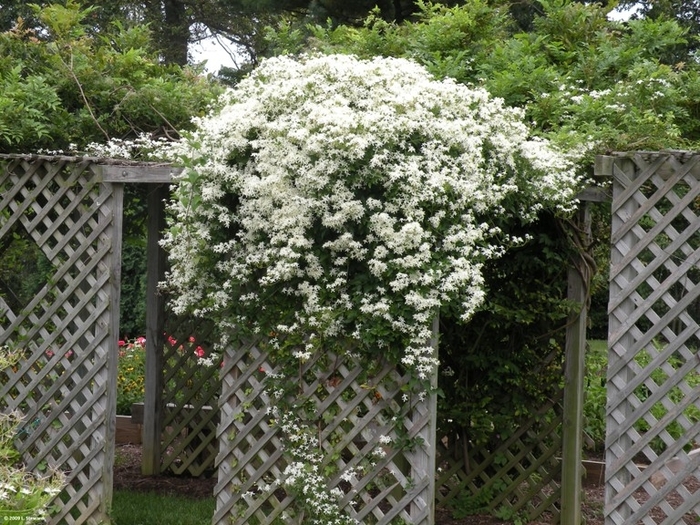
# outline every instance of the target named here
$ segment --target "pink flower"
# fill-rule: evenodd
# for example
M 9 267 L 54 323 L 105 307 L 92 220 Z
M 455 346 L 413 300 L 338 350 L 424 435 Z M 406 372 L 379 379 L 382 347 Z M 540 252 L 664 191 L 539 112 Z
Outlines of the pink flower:
M 190 343 L 194 343 L 195 341 L 195 340 L 194 336 L 190 336 L 188 340 L 189 340 Z
M 74 351 L 70 350 L 66 352 L 65 355 L 66 358 L 69 358 L 73 356 L 73 352 Z
M 204 349 L 200 346 L 197 346 L 197 347 L 194 352 L 195 355 L 200 358 L 204 357 L 205 353 Z
M 177 340 L 171 335 L 169 335 L 167 339 L 169 344 L 172 346 L 174 346 L 177 344 Z
M 49 349 L 45 351 L 45 355 L 50 358 L 53 357 L 54 353 L 51 349 Z
M 141 346 L 145 346 L 146 342 L 146 338 L 143 336 L 139 336 L 141 337 L 136 338 L 136 343 Z
M 121 347 L 125 346 L 126 344 L 127 343 L 123 340 L 119 340 L 118 342 L 118 346 Z

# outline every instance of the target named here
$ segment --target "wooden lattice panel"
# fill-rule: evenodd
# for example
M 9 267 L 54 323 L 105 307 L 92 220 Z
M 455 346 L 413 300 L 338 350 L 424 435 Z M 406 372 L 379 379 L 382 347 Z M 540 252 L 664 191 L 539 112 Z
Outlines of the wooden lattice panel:
M 220 385 L 218 378 L 219 368 L 218 363 L 211 365 L 202 364 L 200 360 L 211 356 L 213 344 L 210 327 L 205 323 L 186 322 L 174 317 L 168 325 L 172 325 L 164 344 L 163 373 L 163 403 L 166 408 L 162 425 L 161 470 L 177 474 L 185 474 L 197 477 L 213 473 L 218 447 L 216 432 L 218 421 L 218 400 Z
M 374 374 L 371 384 L 360 382 L 364 370 L 357 363 L 327 354 L 322 357 L 328 365 L 323 373 L 300 383 L 300 399 L 308 400 L 311 411 L 299 416 L 317 428 L 324 459 L 321 470 L 329 472 L 328 488 L 341 490 L 340 507 L 362 524 L 384 524 L 397 523 L 429 525 L 432 519 L 434 474 L 433 438 L 428 435 L 436 414 L 429 409 L 432 395 L 422 401 L 415 396 L 405 403 L 402 398 L 410 378 L 400 375 L 392 366 L 384 366 Z M 266 379 L 267 374 L 278 372 L 266 353 L 252 345 L 229 351 L 224 359 L 219 430 L 220 452 L 217 459 L 219 479 L 215 491 L 217 505 L 214 524 L 303 524 L 303 517 L 293 512 L 293 495 L 286 490 L 283 482 L 288 461 L 284 451 L 284 441 L 279 426 L 271 422 L 270 408 L 275 403 L 266 389 L 270 387 Z M 394 429 L 393 417 L 400 415 L 406 439 L 420 438 L 411 450 L 402 452 L 400 447 L 382 443 L 381 436 L 389 436 L 395 445 L 399 439 Z M 361 462 L 374 456 L 377 460 L 373 466 Z M 347 482 L 341 478 L 351 470 L 356 471 Z M 309 361 L 303 370 L 308 370 L 314 363 Z
M 700 156 L 667 153 L 657 154 L 636 154 L 613 158 L 612 250 L 610 280 L 610 314 L 606 461 L 606 524 L 695 523 L 699 512 L 700 455 L 687 456 L 687 451 L 698 446 L 700 426 L 700 328 L 697 323 L 700 318 L 700 182 Z
M 438 474 L 436 495 L 438 507 L 471 507 L 473 511 L 503 512 L 504 507 L 514 516 L 526 516 L 529 521 L 541 521 L 545 515 L 548 523 L 558 524 L 561 505 L 561 488 L 559 479 L 561 471 L 560 459 L 562 447 L 561 438 L 562 415 L 557 405 L 551 404 L 543 407 L 534 417 L 523 421 L 510 437 L 498 439 L 498 445 L 473 447 L 470 442 L 465 444 L 464 436 L 449 436 L 440 440 L 438 448 Z M 465 466 L 465 453 L 468 459 Z
M 121 191 L 108 184 L 97 184 L 89 162 L 73 163 L 66 160 L 49 161 L 45 159 L 25 160 L 4 160 L 0 174 L 0 262 L 13 242 L 35 243 L 37 257 L 42 259 L 43 280 L 25 301 L 17 301 L 18 294 L 6 288 L 0 300 L 0 345 L 23 349 L 25 358 L 16 368 L 0 372 L 0 410 L 20 410 L 25 422 L 15 441 L 28 469 L 36 471 L 46 467 L 58 468 L 66 473 L 69 484 L 54 502 L 59 509 L 50 523 L 82 524 L 106 522 L 112 488 L 111 467 L 114 451 L 114 422 L 116 387 L 116 321 L 118 313 Z

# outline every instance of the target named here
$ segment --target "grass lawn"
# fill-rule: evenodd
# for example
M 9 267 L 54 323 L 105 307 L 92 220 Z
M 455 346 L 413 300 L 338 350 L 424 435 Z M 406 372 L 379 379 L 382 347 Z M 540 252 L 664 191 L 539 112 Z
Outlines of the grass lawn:
M 143 493 L 130 491 L 116 490 L 113 497 L 112 516 L 114 525 L 210 525 L 215 508 L 215 499 L 198 500 L 173 496 L 166 496 L 153 493 Z

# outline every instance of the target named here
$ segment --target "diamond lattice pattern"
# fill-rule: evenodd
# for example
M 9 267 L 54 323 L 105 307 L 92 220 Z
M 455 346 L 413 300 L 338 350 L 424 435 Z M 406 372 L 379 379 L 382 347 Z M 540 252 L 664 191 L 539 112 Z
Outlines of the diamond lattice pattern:
M 340 504 L 349 515 L 366 524 L 410 523 L 424 525 L 429 523 L 432 491 L 428 489 L 434 474 L 425 460 L 430 444 L 422 440 L 409 452 L 385 443 L 381 436 L 389 436 L 395 444 L 399 438 L 394 427 L 394 417 L 402 418 L 403 436 L 408 440 L 424 434 L 431 418 L 427 403 L 417 398 L 403 403 L 402 396 L 410 379 L 388 365 L 373 372 L 371 383 L 363 382 L 363 369 L 357 362 L 327 354 L 306 364 L 305 371 L 309 371 L 317 359 L 323 359 L 326 372 L 311 376 L 302 370 L 300 401 L 305 399 L 308 413 L 298 415 L 317 428 L 324 459 L 321 469 L 329 474 L 328 489 L 337 489 L 342 493 Z M 284 442 L 278 425 L 272 423 L 270 408 L 275 403 L 267 391 L 266 376 L 278 372 L 267 354 L 254 345 L 244 345 L 227 353 L 222 370 L 223 386 L 220 408 L 221 424 L 219 428 L 220 452 L 217 460 L 219 477 L 215 490 L 217 505 L 214 524 L 279 523 L 298 523 L 301 518 L 292 505 L 294 497 L 284 486 L 285 470 L 289 463 L 284 453 Z M 363 458 L 377 458 L 370 465 Z
M 43 280 L 26 302 L 16 303 L 0 298 L 0 345 L 22 350 L 24 358 L 16 368 L 0 371 L 0 410 L 20 410 L 24 417 L 24 425 L 16 439 L 28 469 L 57 468 L 67 473 L 69 484 L 55 502 L 59 509 L 51 523 L 97 523 L 106 519 L 105 491 L 111 491 L 111 478 L 104 466 L 111 463 L 108 435 L 108 393 L 114 386 L 109 369 L 111 258 L 114 252 L 111 208 L 113 197 L 110 185 L 96 184 L 88 163 L 78 164 L 60 161 L 14 159 L 6 163 L 0 175 L 0 240 L 17 235 L 36 244 L 27 253 L 40 253 L 45 260 Z
M 218 401 L 220 388 L 218 362 L 206 362 L 212 355 L 216 338 L 209 324 L 200 320 L 184 319 L 170 315 L 166 324 L 168 328 L 164 344 L 163 369 L 163 389 L 162 398 L 165 405 L 161 449 L 161 471 L 178 475 L 209 476 L 213 474 L 218 447 L 216 432 L 218 421 Z
M 613 213 L 608 384 L 606 518 L 608 524 L 646 523 L 695 523 L 699 512 L 697 488 L 700 483 L 700 455 L 687 453 L 700 445 L 700 365 L 700 267 L 700 208 L 699 157 L 665 154 L 653 156 L 638 154 L 631 158 L 617 159 L 615 166 Z

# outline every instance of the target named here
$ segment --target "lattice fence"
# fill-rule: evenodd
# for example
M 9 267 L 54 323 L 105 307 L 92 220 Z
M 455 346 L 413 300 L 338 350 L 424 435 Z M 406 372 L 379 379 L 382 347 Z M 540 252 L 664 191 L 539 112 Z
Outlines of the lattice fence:
M 438 507 L 457 510 L 464 514 L 494 514 L 507 520 L 555 524 L 562 523 L 579 523 L 581 519 L 565 512 L 565 506 L 573 507 L 581 496 L 584 472 L 580 456 L 572 458 L 565 450 L 565 423 L 566 389 L 572 382 L 569 376 L 561 385 L 555 385 L 539 406 L 532 405 L 527 415 L 515 416 L 507 424 L 493 425 L 487 435 L 470 436 L 471 427 L 467 421 L 461 430 L 449 434 L 437 433 L 441 438 L 437 440 L 436 503 Z M 567 360 L 575 358 L 564 349 L 553 350 L 536 365 L 541 370 L 549 370 L 566 378 Z M 580 468 L 576 478 L 566 479 L 564 463 L 579 461 Z M 577 415 L 569 411 L 566 415 L 571 421 Z M 469 417 L 478 417 L 483 414 L 474 413 Z
M 438 441 L 437 506 L 454 507 L 483 512 L 497 513 L 506 517 L 523 517 L 530 521 L 546 519 L 551 524 L 559 523 L 561 504 L 561 453 L 562 449 L 561 432 L 562 416 L 560 406 L 561 398 L 542 407 L 537 414 L 526 420 L 508 436 L 500 436 L 496 444 L 473 447 L 466 436 L 450 436 Z
M 671 524 L 696 523 L 700 510 L 700 454 L 687 454 L 697 446 L 700 427 L 700 301 L 700 182 L 700 156 L 669 152 L 656 154 L 635 153 L 600 160 L 613 176 L 613 215 L 609 311 L 610 315 L 606 460 L 606 524 L 657 523 Z
M 3 274 L 0 286 L 0 344 L 24 350 L 25 358 L 17 368 L 0 372 L 0 410 L 20 410 L 26 423 L 15 440 L 28 468 L 35 471 L 47 467 L 56 467 L 66 472 L 69 484 L 54 502 L 60 508 L 50 523 L 82 524 L 106 522 L 112 488 L 116 387 L 116 331 L 118 322 L 120 227 L 122 193 L 120 187 L 97 183 L 90 161 L 76 162 L 66 159 L 38 159 L 5 158 L 0 173 L 0 268 L 17 267 L 8 260 L 17 253 L 17 244 L 23 244 L 21 253 L 34 255 L 23 263 L 31 270 L 31 286 Z
M 148 168 L 149 178 L 137 168 L 99 166 L 89 159 L 6 156 L 0 178 L 0 344 L 24 348 L 27 358 L 18 369 L 0 372 L 0 410 L 20 409 L 26 422 L 16 441 L 30 469 L 53 465 L 67 472 L 70 484 L 57 500 L 59 511 L 52 523 L 81 524 L 107 522 L 112 488 L 121 230 L 122 184 L 130 182 L 169 183 L 170 168 Z M 305 365 L 299 383 L 306 409 L 298 415 L 317 430 L 324 458 L 321 469 L 341 496 L 341 507 L 361 523 L 427 525 L 434 519 L 436 456 L 439 452 L 438 503 L 445 506 L 456 494 L 490 495 L 488 509 L 510 508 L 514 515 L 558 521 L 559 503 L 560 399 L 553 399 L 532 422 L 526 422 L 494 448 L 469 446 L 465 465 L 464 442 L 454 435 L 435 442 L 436 397 L 411 395 L 411 378 L 386 365 L 371 372 L 350 359 L 324 355 Z M 267 354 L 254 344 L 228 350 L 222 368 L 200 366 L 197 358 L 209 356 L 217 337 L 205 326 L 170 319 L 163 327 L 161 432 L 158 436 L 159 471 L 199 476 L 218 470 L 216 524 L 304 524 L 304 516 L 293 503 L 295 497 L 283 486 L 289 461 L 280 427 L 271 421 L 267 376 L 277 370 Z M 4 275 L 2 263 L 19 251 L 32 254 L 31 280 Z M 220 395 L 216 378 L 220 369 L 224 380 Z M 149 340 L 162 329 L 150 326 Z
M 161 456 L 161 471 L 176 474 L 186 474 L 194 477 L 213 474 L 218 447 L 216 432 L 218 421 L 218 400 L 220 388 L 218 377 L 219 368 L 216 364 L 207 366 L 199 363 L 212 355 L 213 343 L 211 327 L 206 323 L 188 321 L 171 316 L 164 344 L 163 369 L 163 387 L 162 398 L 166 408 L 163 412 Z
M 301 372 L 300 399 L 308 401 L 309 410 L 299 417 L 316 430 L 324 458 L 320 470 L 330 476 L 329 489 L 338 489 L 342 495 L 340 505 L 348 514 L 364 524 L 409 523 L 419 525 L 430 525 L 433 518 L 434 461 L 431 433 L 434 429 L 434 395 L 424 400 L 414 397 L 408 401 L 402 400 L 411 377 L 399 374 L 392 366 L 382 366 L 372 373 L 369 383 L 362 380 L 365 370 L 358 363 L 331 355 L 324 355 L 307 362 Z M 274 404 L 266 377 L 278 372 L 266 353 L 253 344 L 229 352 L 224 361 L 220 428 L 219 480 L 215 490 L 217 505 L 214 524 L 304 524 L 304 514 L 293 510 L 294 496 L 283 486 L 289 459 L 284 455 L 285 443 L 279 424 L 272 423 L 273 416 L 270 409 Z M 310 375 L 306 373 L 321 359 L 325 373 Z M 406 440 L 415 440 L 413 448 L 404 450 L 398 445 Z M 401 433 L 396 432 L 394 417 L 399 417 Z M 383 436 L 392 437 L 388 444 Z

